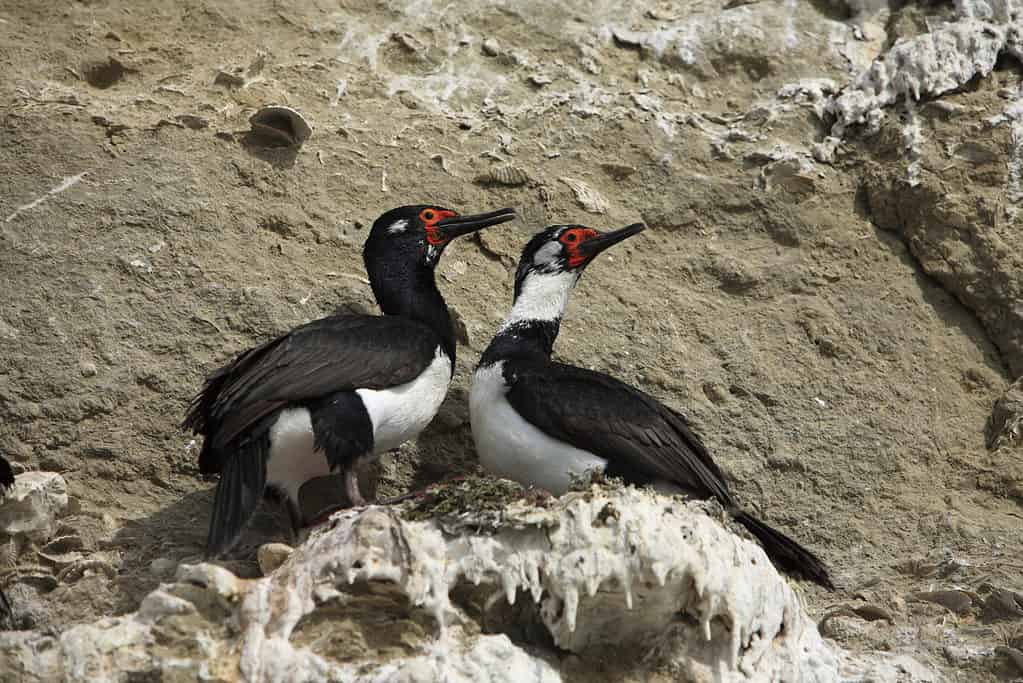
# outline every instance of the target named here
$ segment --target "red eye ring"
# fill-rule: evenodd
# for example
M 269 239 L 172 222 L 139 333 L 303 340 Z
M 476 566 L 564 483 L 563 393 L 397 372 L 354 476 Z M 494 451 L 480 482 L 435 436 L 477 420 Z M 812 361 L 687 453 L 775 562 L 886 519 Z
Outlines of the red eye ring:
M 422 217 L 427 221 L 432 221 L 435 216 L 434 212 L 431 210 L 426 210 L 422 212 Z
M 578 239 L 578 235 L 574 232 L 570 232 L 566 234 L 565 239 L 568 242 L 575 243 Z

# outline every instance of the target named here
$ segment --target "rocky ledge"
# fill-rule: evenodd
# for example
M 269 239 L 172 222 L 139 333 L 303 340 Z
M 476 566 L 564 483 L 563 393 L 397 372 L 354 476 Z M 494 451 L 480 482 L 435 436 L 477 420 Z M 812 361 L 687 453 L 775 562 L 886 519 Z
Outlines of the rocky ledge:
M 524 681 L 598 680 L 618 673 L 647 680 L 830 681 L 876 675 L 888 680 L 931 680 L 927 671 L 911 659 L 849 654 L 823 640 L 794 587 L 775 570 L 760 547 L 723 527 L 720 509 L 643 490 L 596 485 L 554 500 L 490 482 L 486 501 L 479 500 L 480 481 L 468 481 L 406 507 L 374 507 L 338 512 L 262 579 L 242 579 L 216 564 L 180 565 L 173 580 L 150 593 L 135 613 L 76 626 L 56 636 L 36 631 L 0 634 L 0 667 L 23 681 L 109 681 L 159 674 L 160 680 L 249 681 Z M 269 548 L 260 558 L 271 564 Z

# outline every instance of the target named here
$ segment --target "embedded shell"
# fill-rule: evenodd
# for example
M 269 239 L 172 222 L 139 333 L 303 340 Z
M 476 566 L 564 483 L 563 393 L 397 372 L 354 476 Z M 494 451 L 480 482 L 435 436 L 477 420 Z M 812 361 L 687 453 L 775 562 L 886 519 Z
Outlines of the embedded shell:
M 279 105 L 271 105 L 260 108 L 250 117 L 249 122 L 252 127 L 253 131 L 280 144 L 291 146 L 300 146 L 312 135 L 312 128 L 300 112 L 290 107 Z
M 512 187 L 524 185 L 528 183 L 530 178 L 526 171 L 518 167 L 510 165 L 505 165 L 490 169 L 479 174 L 475 177 L 473 182 L 480 185 L 500 185 Z

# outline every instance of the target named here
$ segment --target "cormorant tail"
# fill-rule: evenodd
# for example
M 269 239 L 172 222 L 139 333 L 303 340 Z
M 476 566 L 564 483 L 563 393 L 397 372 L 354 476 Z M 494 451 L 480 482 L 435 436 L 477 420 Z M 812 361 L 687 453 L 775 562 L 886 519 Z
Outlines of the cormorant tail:
M 266 476 L 266 459 L 269 448 L 269 436 L 265 433 L 244 443 L 224 461 L 214 500 L 207 541 L 206 553 L 208 558 L 220 557 L 231 549 L 237 542 L 264 495 Z
M 742 510 L 733 510 L 732 517 L 742 525 L 760 542 L 769 558 L 781 570 L 813 581 L 830 590 L 835 589 L 825 564 L 814 554 L 789 537 Z

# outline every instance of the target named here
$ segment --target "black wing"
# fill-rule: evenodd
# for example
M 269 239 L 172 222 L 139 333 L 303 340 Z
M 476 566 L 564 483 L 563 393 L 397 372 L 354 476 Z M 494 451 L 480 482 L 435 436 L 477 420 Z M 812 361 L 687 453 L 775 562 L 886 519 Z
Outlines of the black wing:
M 738 508 L 722 473 L 681 415 L 646 394 L 604 374 L 557 363 L 507 360 L 503 375 L 510 388 L 507 399 L 525 419 L 550 436 L 592 452 L 608 461 L 607 472 L 639 485 L 658 479 L 670 481 L 702 497 L 714 497 L 762 543 L 766 552 L 779 568 L 802 575 L 828 588 L 834 588 L 826 566 L 818 557 L 792 539 Z
M 235 360 L 209 375 L 202 391 L 194 399 L 182 426 L 206 437 L 209 447 L 204 446 L 199 468 L 204 472 L 217 472 L 226 446 L 262 419 L 289 403 L 310 401 L 343 391 L 361 388 L 381 389 L 411 381 L 433 361 L 440 339 L 428 326 L 408 319 L 388 316 L 340 315 L 316 320 L 242 353 Z
M 6 489 L 13 487 L 14 483 L 15 483 L 13 471 L 8 461 L 0 454 L 0 494 Z
M 604 374 L 560 363 L 507 360 L 504 367 L 504 378 L 510 388 L 506 398 L 522 417 L 548 435 L 600 456 L 608 461 L 607 473 L 634 483 L 646 483 L 659 479 L 670 481 L 696 494 L 716 497 L 726 508 L 736 506 L 722 473 L 683 416 L 643 392 Z

